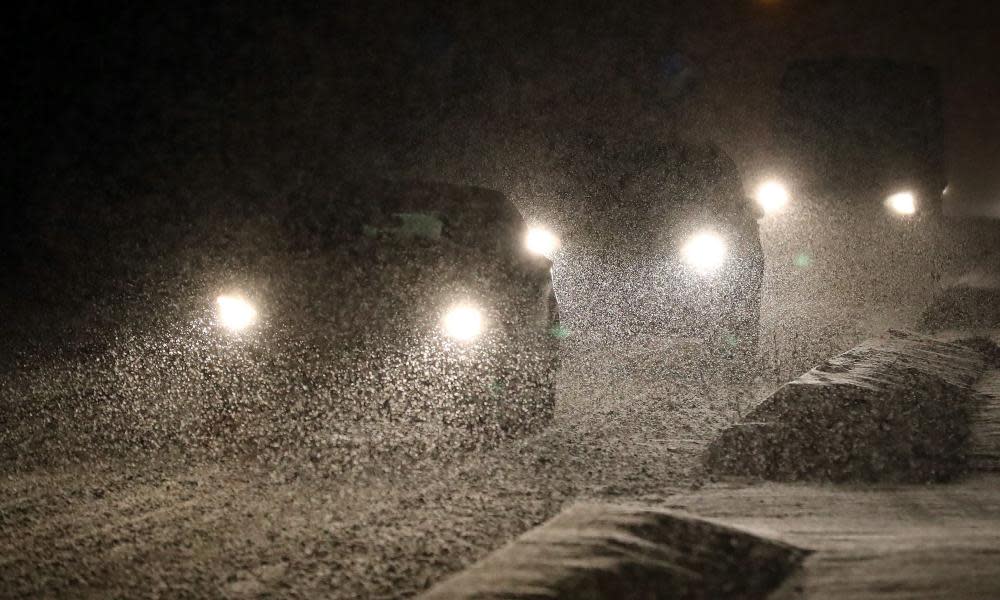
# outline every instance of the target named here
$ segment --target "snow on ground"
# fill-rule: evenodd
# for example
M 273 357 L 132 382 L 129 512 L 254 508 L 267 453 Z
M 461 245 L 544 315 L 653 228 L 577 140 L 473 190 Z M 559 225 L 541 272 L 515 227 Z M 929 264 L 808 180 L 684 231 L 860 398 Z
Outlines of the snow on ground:
M 386 477 L 347 479 L 299 478 L 245 464 L 100 464 L 84 470 L 38 472 L 12 476 L 0 482 L 0 597 L 51 595 L 148 597 L 184 594 L 247 597 L 266 592 L 283 597 L 388 598 L 415 594 L 582 498 L 655 501 L 705 484 L 699 457 L 710 440 L 781 381 L 885 328 L 911 325 L 933 293 L 938 275 L 920 261 L 937 256 L 932 245 L 916 256 L 831 234 L 815 236 L 817 223 L 799 215 L 799 221 L 765 223 L 762 234 L 770 261 L 763 308 L 764 372 L 754 383 L 728 383 L 696 352 L 656 337 L 572 336 L 567 343 L 555 423 L 543 432 L 488 451 Z

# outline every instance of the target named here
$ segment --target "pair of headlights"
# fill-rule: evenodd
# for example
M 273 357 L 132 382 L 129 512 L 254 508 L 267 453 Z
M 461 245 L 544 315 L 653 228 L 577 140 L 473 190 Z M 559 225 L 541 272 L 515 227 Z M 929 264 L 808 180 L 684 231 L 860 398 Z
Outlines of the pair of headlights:
M 755 196 L 756 201 L 765 215 L 769 215 L 779 213 L 785 209 L 790 200 L 791 196 L 786 186 L 778 180 L 768 180 L 761 184 L 757 189 Z M 887 197 L 885 201 L 886 207 L 895 214 L 902 216 L 910 216 L 916 214 L 918 206 L 915 194 L 909 191 L 900 191 Z
M 452 307 L 443 315 L 441 323 L 443 332 L 450 338 L 460 341 L 469 341 L 479 336 L 483 328 L 483 318 L 482 313 L 478 308 L 468 305 L 457 305 Z M 217 317 L 218 323 L 224 328 L 234 333 L 249 329 L 257 320 L 257 310 L 250 302 L 241 296 L 233 295 L 221 295 L 216 299 Z
M 483 329 L 483 316 L 481 310 L 471 305 L 457 305 L 448 309 L 442 317 L 441 324 L 442 331 L 447 337 L 459 341 L 469 341 L 479 336 Z M 249 301 L 239 295 L 221 295 L 216 299 L 217 319 L 220 326 L 234 333 L 249 329 L 257 320 L 257 310 Z M 553 233 L 543 228 L 533 227 L 527 232 L 524 243 L 530 252 L 550 258 L 558 248 L 559 240 Z

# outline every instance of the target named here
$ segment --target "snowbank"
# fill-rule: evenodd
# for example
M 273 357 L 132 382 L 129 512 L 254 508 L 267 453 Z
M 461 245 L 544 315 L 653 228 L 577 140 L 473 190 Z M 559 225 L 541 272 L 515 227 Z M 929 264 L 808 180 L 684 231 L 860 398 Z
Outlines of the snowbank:
M 885 335 L 864 343 L 820 365 L 777 390 L 740 423 L 725 430 L 710 446 L 705 460 L 709 468 L 718 474 L 752 476 L 778 480 L 940 481 L 950 479 L 965 469 L 970 416 L 976 408 L 971 387 L 987 367 L 985 356 L 965 345 L 942 342 L 913 333 L 891 330 Z
M 421 596 L 425 600 L 476 598 L 533 599 L 608 599 L 671 598 L 705 599 L 725 597 L 764 598 L 795 569 L 808 552 L 716 524 L 653 508 L 585 503 L 574 505 L 543 525 L 531 531 Z

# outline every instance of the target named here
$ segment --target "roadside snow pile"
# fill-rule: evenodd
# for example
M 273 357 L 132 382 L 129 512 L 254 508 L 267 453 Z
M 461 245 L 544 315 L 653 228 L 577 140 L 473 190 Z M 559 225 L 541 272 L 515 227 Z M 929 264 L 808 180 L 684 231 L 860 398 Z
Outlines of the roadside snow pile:
M 885 335 L 864 343 L 820 365 L 777 390 L 741 422 L 727 429 L 710 446 L 705 459 L 709 469 L 719 474 L 753 476 L 776 480 L 948 481 L 966 468 L 966 444 L 970 430 L 970 418 L 976 407 L 975 395 L 971 388 L 987 366 L 983 354 L 963 344 L 946 343 L 913 333 L 891 330 Z
M 948 229 L 942 232 L 942 236 L 949 244 L 939 244 L 943 248 L 954 248 L 957 243 L 961 258 L 956 256 L 948 260 L 934 298 L 922 315 L 921 326 L 930 331 L 962 329 L 1000 329 L 1000 225 L 996 220 L 961 221 L 961 230 Z
M 681 598 L 694 600 L 716 598 L 765 599 L 805 558 L 807 551 L 723 526 L 658 509 L 602 504 L 578 504 L 420 596 L 426 600 L 474 598 L 535 599 L 598 599 Z
M 989 277 L 969 277 L 958 280 L 951 286 L 946 288 L 934 298 L 931 304 L 924 312 L 921 318 L 922 327 L 930 331 L 939 331 L 949 329 L 1000 329 L 1000 275 L 993 275 Z

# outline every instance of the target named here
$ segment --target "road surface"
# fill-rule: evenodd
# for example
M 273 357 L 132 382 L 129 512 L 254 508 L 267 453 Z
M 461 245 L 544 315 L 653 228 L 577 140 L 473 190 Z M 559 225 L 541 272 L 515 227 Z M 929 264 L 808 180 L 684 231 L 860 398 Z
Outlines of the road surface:
M 861 263 L 850 254 L 862 252 L 848 238 L 820 239 L 796 232 L 815 224 L 798 215 L 799 221 L 764 223 L 763 237 L 769 261 L 763 311 L 763 376 L 754 382 L 731 384 L 717 366 L 704 363 L 698 352 L 653 335 L 629 338 L 576 332 L 567 343 L 555 422 L 540 434 L 441 464 L 419 464 L 406 471 L 329 478 L 296 477 L 244 463 L 180 464 L 171 461 L 98 464 L 66 470 L 43 470 L 6 476 L 0 483 L 0 596 L 148 597 L 169 596 L 392 598 L 415 594 L 580 499 L 657 501 L 704 485 L 699 455 L 716 433 L 782 381 L 801 372 L 819 360 L 887 328 L 913 325 L 933 292 L 936 275 L 915 261 L 899 260 L 872 274 L 870 267 L 880 259 L 877 251 Z

